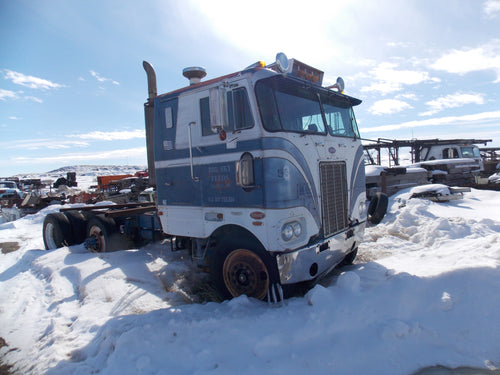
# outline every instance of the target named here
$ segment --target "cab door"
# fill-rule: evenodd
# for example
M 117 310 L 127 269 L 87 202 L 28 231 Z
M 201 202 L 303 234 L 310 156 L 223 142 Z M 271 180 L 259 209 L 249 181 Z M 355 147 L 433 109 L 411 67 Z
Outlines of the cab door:
M 200 162 L 207 163 L 206 167 L 200 170 L 200 179 L 202 183 L 202 206 L 242 207 L 257 206 L 262 203 L 262 195 L 254 189 L 247 189 L 250 180 L 239 181 L 237 177 L 239 171 L 238 166 L 243 157 L 245 167 L 253 167 L 253 159 L 260 150 L 260 135 L 259 130 L 255 123 L 255 109 L 248 86 L 247 80 L 242 79 L 210 89 L 208 96 L 200 98 L 200 121 L 201 129 L 199 142 L 203 156 Z M 248 185 L 242 188 L 242 183 L 246 183 Z

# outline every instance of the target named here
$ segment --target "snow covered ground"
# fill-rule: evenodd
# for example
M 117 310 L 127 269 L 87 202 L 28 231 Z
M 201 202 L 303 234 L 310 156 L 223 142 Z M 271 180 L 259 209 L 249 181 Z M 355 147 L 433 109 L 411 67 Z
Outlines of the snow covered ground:
M 411 374 L 423 367 L 439 364 L 450 367 L 473 366 L 485 369 L 500 369 L 500 192 L 472 190 L 461 200 L 444 203 L 409 198 L 409 191 L 403 191 L 390 199 L 390 211 L 380 225 L 368 228 L 355 265 L 340 270 L 302 297 L 296 297 L 274 306 L 244 296 L 222 303 L 198 303 L 204 274 L 198 273 L 184 252 L 171 253 L 167 245 L 153 244 L 141 249 L 102 254 L 88 253 L 81 245 L 44 252 L 41 231 L 44 216 L 59 207 L 51 207 L 31 216 L 0 225 L 0 335 L 8 345 L 0 349 L 4 361 L 15 365 L 21 374 L 259 374 Z

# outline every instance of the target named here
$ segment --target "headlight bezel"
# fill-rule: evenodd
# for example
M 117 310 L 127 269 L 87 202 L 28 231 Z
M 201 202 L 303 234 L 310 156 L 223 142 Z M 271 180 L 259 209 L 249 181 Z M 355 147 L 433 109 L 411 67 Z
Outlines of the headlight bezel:
M 281 232 L 281 237 L 283 241 L 288 242 L 292 241 L 293 239 L 297 239 L 301 238 L 303 231 L 302 224 L 298 221 L 294 220 L 294 221 L 287 222 L 282 225 Z

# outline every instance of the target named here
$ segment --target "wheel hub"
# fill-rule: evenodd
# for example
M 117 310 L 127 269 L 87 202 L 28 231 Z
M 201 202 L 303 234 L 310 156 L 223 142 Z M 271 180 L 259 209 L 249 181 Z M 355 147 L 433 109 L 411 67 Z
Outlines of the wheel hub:
M 89 237 L 85 240 L 84 245 L 86 248 L 92 251 L 101 252 L 103 249 L 105 245 L 105 241 L 104 236 L 101 230 L 97 226 L 93 226 L 89 231 Z
M 247 274 L 244 272 L 240 272 L 238 276 L 238 282 L 243 285 L 248 285 L 249 278 Z
M 223 272 L 224 282 L 229 292 L 234 297 L 244 294 L 250 297 L 254 297 L 262 300 L 267 294 L 269 286 L 269 277 L 266 265 L 257 254 L 249 250 L 243 249 L 238 249 L 230 253 L 226 259 L 223 266 Z

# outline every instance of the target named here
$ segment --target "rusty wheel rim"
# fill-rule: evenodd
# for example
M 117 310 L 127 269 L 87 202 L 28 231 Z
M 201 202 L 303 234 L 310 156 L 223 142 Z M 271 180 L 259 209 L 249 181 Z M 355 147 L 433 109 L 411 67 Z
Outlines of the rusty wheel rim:
M 92 250 L 98 252 L 103 252 L 106 247 L 106 241 L 104 237 L 104 235 L 100 227 L 96 225 L 95 225 L 90 228 L 89 233 L 89 237 L 90 237 L 96 240 L 95 241 L 94 246 L 92 246 Z
M 238 249 L 231 252 L 224 261 L 223 268 L 223 274 L 225 286 L 233 297 L 236 297 L 244 294 L 258 299 L 263 299 L 267 294 L 269 286 L 269 274 L 266 266 L 259 256 L 255 253 L 249 250 L 243 249 Z

